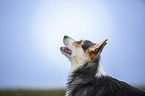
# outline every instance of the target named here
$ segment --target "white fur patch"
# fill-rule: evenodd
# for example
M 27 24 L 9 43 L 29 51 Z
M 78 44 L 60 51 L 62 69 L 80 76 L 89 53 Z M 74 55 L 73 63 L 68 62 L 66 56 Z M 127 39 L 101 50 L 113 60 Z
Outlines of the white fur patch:
M 81 65 L 82 67 L 84 63 L 85 65 L 85 61 L 86 63 L 88 60 L 89 59 L 85 58 L 82 60 L 80 60 L 74 57 L 74 60 L 71 61 L 71 66 L 70 75 L 71 75 L 73 71 L 77 70 Z M 81 63 L 81 61 L 82 61 L 82 62 Z
M 96 74 L 96 78 L 97 77 L 105 76 L 106 74 L 102 66 L 101 62 L 99 62 L 98 71 Z

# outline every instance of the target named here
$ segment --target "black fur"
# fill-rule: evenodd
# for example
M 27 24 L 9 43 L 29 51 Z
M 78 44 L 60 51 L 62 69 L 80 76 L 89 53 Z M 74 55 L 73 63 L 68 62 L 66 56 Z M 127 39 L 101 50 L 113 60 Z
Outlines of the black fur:
M 94 44 L 90 41 L 86 40 L 83 44 L 82 47 L 84 50 L 85 51 L 91 46 Z
M 100 57 L 91 63 L 87 62 L 84 66 L 79 68 L 73 72 L 71 76 L 69 77 L 68 90 L 68 96 L 145 96 L 145 92 L 139 90 L 131 86 L 126 83 L 113 78 L 109 76 L 96 77 L 95 75 L 96 75 L 100 58 Z

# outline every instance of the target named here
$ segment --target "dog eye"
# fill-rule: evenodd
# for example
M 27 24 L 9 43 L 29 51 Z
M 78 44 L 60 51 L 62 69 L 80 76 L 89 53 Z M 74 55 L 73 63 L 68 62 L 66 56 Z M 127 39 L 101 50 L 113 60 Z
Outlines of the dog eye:
M 93 43 L 89 41 L 86 40 L 83 44 L 82 47 L 84 50 L 85 51 L 90 47 L 94 44 Z
M 80 45 L 82 41 L 79 41 L 76 43 Z

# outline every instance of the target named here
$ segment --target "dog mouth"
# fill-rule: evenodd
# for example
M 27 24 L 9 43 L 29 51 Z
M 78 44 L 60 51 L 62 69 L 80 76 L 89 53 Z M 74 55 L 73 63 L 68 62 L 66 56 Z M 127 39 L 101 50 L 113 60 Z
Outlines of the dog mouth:
M 60 48 L 61 52 L 62 52 L 67 55 L 71 55 L 72 53 L 72 52 L 69 48 L 65 47 L 62 47 Z

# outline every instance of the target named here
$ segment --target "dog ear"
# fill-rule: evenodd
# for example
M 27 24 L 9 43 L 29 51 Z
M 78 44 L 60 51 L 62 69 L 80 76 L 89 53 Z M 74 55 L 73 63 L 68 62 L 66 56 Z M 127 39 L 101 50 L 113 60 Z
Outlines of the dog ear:
M 103 41 L 94 45 L 91 49 L 92 51 L 96 51 L 100 49 L 103 49 L 104 47 L 107 43 L 105 42 L 109 39 L 107 39 Z
M 89 51 L 89 59 L 92 60 L 98 58 L 98 57 L 101 53 L 104 47 L 107 43 L 105 42 L 109 39 L 107 39 L 103 41 L 94 45 L 94 46 L 89 48 L 88 53 Z

